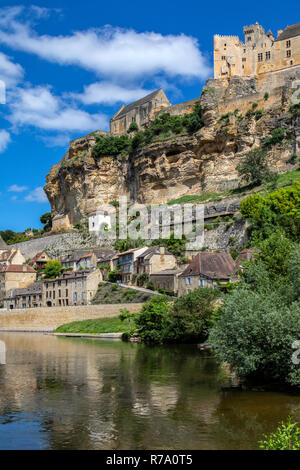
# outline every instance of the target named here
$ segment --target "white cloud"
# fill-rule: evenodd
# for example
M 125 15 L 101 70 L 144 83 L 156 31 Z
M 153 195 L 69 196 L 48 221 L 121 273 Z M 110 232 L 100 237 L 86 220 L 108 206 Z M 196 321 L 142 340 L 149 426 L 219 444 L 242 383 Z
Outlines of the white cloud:
M 8 192 L 17 192 L 17 193 L 26 191 L 29 188 L 26 186 L 19 186 L 15 184 L 13 185 L 8 188 Z
M 24 72 L 23 68 L 18 64 L 13 62 L 11 57 L 9 57 L 1 52 L 0 53 L 0 78 L 5 84 L 7 88 L 14 86 L 23 78 Z
M 62 134 L 58 134 L 53 136 L 51 135 L 45 136 L 41 136 L 40 139 L 44 142 L 47 147 L 68 147 L 72 138 L 68 135 Z
M 6 149 L 8 145 L 11 141 L 11 138 L 9 133 L 5 130 L 0 130 L 0 153 L 4 152 Z
M 176 35 L 163 35 L 159 33 L 149 32 L 139 33 L 133 30 L 124 29 L 107 26 L 101 29 L 91 29 L 84 31 L 78 31 L 68 36 L 61 36 L 39 35 L 23 17 L 24 9 L 16 7 L 0 9 L 0 42 L 12 48 L 35 54 L 46 60 L 65 65 L 76 65 L 95 72 L 101 76 L 123 78 L 128 77 L 132 78 L 143 77 L 162 73 L 171 76 L 191 77 L 201 79 L 206 79 L 211 71 L 205 59 L 198 46 L 197 40 L 184 34 Z
M 87 105 L 99 103 L 110 105 L 114 104 L 118 102 L 128 103 L 136 100 L 145 96 L 154 90 L 146 90 L 142 88 L 128 88 L 109 82 L 103 81 L 101 82 L 97 82 L 85 87 L 84 88 L 84 92 L 80 94 L 70 93 L 69 96 L 78 100 Z
M 36 202 L 41 203 L 48 202 L 48 200 L 44 191 L 42 187 L 38 187 L 33 190 L 25 197 L 25 201 L 32 202 Z
M 59 130 L 60 132 L 69 131 L 75 131 L 86 132 L 97 129 L 107 128 L 108 120 L 104 114 L 92 114 L 74 107 L 70 106 L 61 99 L 53 95 L 49 87 L 38 86 L 29 88 L 17 88 L 10 96 L 9 105 L 11 114 L 6 117 L 15 127 L 26 126 L 33 126 L 44 130 L 53 131 Z

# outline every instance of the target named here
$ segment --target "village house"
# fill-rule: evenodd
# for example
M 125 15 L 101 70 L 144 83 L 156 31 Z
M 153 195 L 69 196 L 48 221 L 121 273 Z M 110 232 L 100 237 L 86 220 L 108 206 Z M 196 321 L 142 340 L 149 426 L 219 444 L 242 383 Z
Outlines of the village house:
M 9 292 L 7 296 L 4 300 L 4 308 L 10 310 L 15 309 L 36 308 L 42 306 L 42 282 L 36 282 L 25 288 L 14 289 Z
M 125 251 L 125 252 L 117 254 L 112 260 L 112 266 L 113 270 L 117 272 L 119 279 L 123 284 L 127 284 L 131 283 L 132 277 L 134 273 L 134 264 L 138 256 L 145 252 L 149 247 L 140 247 L 142 248 L 137 248 Z
M 143 130 L 146 129 L 150 121 L 154 119 L 155 114 L 156 114 L 163 109 L 172 106 L 162 89 L 159 89 L 140 99 L 126 106 L 124 104 L 111 119 L 110 122 L 110 131 L 112 135 L 118 135 L 126 133 L 132 122 L 136 123 L 139 129 Z
M 175 256 L 169 252 L 162 246 L 154 246 L 149 248 L 141 254 L 137 256 L 134 265 L 134 274 L 138 275 L 146 273 L 149 275 L 156 272 L 160 271 L 164 269 L 171 269 L 176 268 L 177 264 Z
M 27 287 L 35 281 L 36 277 L 36 272 L 32 267 L 25 264 L 11 264 L 13 265 L 4 266 L 0 267 L 0 299 L 5 298 L 10 290 L 14 289 L 23 288 Z
M 93 252 L 81 251 L 77 251 L 67 255 L 66 257 L 61 260 L 62 267 L 71 271 L 75 271 L 85 269 L 91 269 L 96 268 L 97 264 L 97 256 Z
M 39 252 L 27 263 L 31 266 L 36 270 L 43 270 L 45 267 L 47 263 L 51 259 L 46 252 L 42 251 L 44 252 Z
M 211 252 L 199 252 L 192 260 L 187 267 L 178 278 L 178 295 L 182 295 L 186 294 L 192 290 L 201 287 L 221 287 L 222 283 L 232 282 L 235 278 L 235 272 L 236 264 L 231 255 L 227 253 Z
M 0 267 L 19 264 L 18 265 L 24 264 L 26 260 L 19 249 L 17 249 L 13 248 L 13 249 L 0 251 Z
M 156 272 L 150 275 L 150 280 L 156 289 L 163 289 L 167 291 L 172 292 L 176 295 L 178 294 L 178 278 L 181 273 L 182 275 L 182 273 L 184 269 L 166 269 L 168 270 L 164 270 L 157 272 Z
M 96 293 L 99 283 L 103 280 L 102 275 L 99 269 L 96 269 L 92 271 L 84 271 L 66 272 L 57 278 L 43 281 L 43 306 L 51 307 L 54 306 L 67 306 L 86 305 L 90 303 Z
M 249 26 L 244 26 L 243 30 L 245 38 L 243 43 L 238 36 L 230 36 L 214 35 L 214 78 L 225 80 L 233 76 L 246 77 L 259 77 L 269 73 L 277 73 L 286 69 L 294 68 L 300 65 L 300 23 L 286 27 L 285 30 L 279 30 L 276 39 L 270 30 L 266 33 L 261 25 L 257 23 Z

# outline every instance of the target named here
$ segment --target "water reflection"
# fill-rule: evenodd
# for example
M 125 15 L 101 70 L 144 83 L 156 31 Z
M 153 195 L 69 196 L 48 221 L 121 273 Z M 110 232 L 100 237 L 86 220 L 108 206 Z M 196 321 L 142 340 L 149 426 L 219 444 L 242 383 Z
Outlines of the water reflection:
M 152 347 L 128 343 L 56 337 L 46 335 L 1 333 L 0 339 L 6 343 L 6 365 L 0 365 L 0 449 L 27 448 L 80 449 L 223 449 L 256 448 L 262 433 L 272 431 L 280 420 L 291 414 L 300 420 L 300 397 L 286 394 L 259 392 L 221 392 L 219 368 L 213 359 L 193 346 Z

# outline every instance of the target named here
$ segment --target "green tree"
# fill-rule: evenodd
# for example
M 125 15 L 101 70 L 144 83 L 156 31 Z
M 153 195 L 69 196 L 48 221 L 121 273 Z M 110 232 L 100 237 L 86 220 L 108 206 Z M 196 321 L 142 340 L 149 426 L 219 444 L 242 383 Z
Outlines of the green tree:
M 43 228 L 46 232 L 51 230 L 52 226 L 52 221 L 51 212 L 46 212 L 48 213 L 43 214 L 40 218 L 41 223 L 45 226 Z
M 243 162 L 240 163 L 237 167 L 238 172 L 241 178 L 242 178 L 247 182 L 254 186 L 260 185 L 264 180 L 268 180 L 272 174 L 268 167 L 267 162 L 267 153 L 264 149 L 258 148 L 249 152 Z
M 53 279 L 61 275 L 62 271 L 62 266 L 60 261 L 58 260 L 49 260 L 46 264 L 44 272 L 44 278 L 47 279 Z

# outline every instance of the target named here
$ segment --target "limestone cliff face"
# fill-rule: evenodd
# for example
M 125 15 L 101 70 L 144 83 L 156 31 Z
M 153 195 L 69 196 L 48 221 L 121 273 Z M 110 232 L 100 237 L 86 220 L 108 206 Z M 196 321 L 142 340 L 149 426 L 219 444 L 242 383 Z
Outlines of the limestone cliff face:
M 184 195 L 217 192 L 237 187 L 240 183 L 236 167 L 251 149 L 259 146 L 274 128 L 280 127 L 286 130 L 287 139 L 282 143 L 272 148 L 269 157 L 269 165 L 275 171 L 282 173 L 294 168 L 289 162 L 291 154 L 298 151 L 300 137 L 300 118 L 292 118 L 289 110 L 291 101 L 293 79 L 286 82 L 285 86 L 270 90 L 269 96 L 256 90 L 255 80 L 233 78 L 227 87 L 220 80 L 209 80 L 201 96 L 201 102 L 205 126 L 195 134 L 187 134 L 174 137 L 168 140 L 155 142 L 138 150 L 134 156 L 95 158 L 92 153 L 96 135 L 99 131 L 71 142 L 69 151 L 59 163 L 51 168 L 45 189 L 51 205 L 54 218 L 68 217 L 72 224 L 86 217 L 92 212 L 122 195 L 126 195 L 132 200 L 145 203 L 164 203 Z M 245 116 L 249 109 L 262 110 L 261 115 Z

